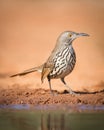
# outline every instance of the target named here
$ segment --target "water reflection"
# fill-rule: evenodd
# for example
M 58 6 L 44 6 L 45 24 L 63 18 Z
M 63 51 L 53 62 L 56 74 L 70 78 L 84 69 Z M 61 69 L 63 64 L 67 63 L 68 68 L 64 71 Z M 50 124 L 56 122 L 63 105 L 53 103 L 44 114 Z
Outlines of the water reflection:
M 60 114 L 60 116 L 49 114 L 47 116 L 47 120 L 46 118 L 43 113 L 41 116 L 41 130 L 67 130 L 66 128 L 65 119 L 65 114 Z M 69 130 L 70 130 L 69 126 L 68 125 L 68 130 Z
M 16 130 L 70 130 L 70 125 L 67 125 L 65 119 L 66 121 L 65 117 L 66 118 L 64 113 L 56 112 L 58 113 L 54 112 L 48 112 L 34 111 L 36 112 L 32 111 L 18 110 L 0 110 L 0 130 L 13 130 L 11 129 Z
M 102 130 L 104 127 L 104 112 L 102 111 L 101 113 L 97 112 L 93 113 L 78 113 L 80 112 L 74 113 L 69 113 L 65 111 L 46 111 L 38 110 L 40 111 L 30 110 L 16 110 L 0 109 L 0 130 L 89 130 L 87 129 Z

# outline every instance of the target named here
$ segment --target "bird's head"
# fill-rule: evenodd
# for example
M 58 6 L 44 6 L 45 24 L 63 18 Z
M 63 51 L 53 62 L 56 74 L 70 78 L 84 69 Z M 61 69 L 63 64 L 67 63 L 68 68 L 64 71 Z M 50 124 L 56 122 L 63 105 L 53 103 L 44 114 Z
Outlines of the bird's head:
M 73 41 L 74 40 L 79 37 L 84 36 L 90 36 L 88 34 L 84 33 L 78 33 L 71 31 L 66 31 L 62 33 L 61 34 L 58 39 L 59 42 L 62 43 L 69 45 L 70 45 Z

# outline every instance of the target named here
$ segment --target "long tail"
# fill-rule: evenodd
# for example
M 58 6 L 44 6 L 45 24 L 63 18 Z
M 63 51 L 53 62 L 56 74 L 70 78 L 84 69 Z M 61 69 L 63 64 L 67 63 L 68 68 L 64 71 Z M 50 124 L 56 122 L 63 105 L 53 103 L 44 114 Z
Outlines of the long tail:
M 12 75 L 9 77 L 22 76 L 23 76 L 30 73 L 37 71 L 42 72 L 43 66 L 42 64 L 41 66 L 32 68 L 24 71 L 23 72 Z

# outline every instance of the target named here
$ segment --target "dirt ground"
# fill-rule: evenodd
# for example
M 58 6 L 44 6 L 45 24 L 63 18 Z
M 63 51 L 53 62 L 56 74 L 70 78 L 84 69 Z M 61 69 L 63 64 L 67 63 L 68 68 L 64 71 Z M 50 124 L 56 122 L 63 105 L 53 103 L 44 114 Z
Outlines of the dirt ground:
M 64 104 L 71 105 L 75 104 L 75 105 L 79 104 L 96 105 L 103 105 L 104 103 L 104 90 L 103 92 L 93 93 L 87 94 L 89 93 L 83 93 L 75 95 L 70 95 L 66 90 L 62 92 L 59 92 L 54 90 L 53 93 L 54 91 L 54 96 L 52 95 L 48 89 L 47 90 L 39 88 L 40 89 L 32 89 L 26 88 L 22 86 L 22 88 L 18 88 L 18 85 L 14 85 L 16 86 L 13 86 L 13 88 L 4 89 L 0 89 L 0 104 L 4 105 L 15 104 L 27 104 L 38 105 L 57 104 Z

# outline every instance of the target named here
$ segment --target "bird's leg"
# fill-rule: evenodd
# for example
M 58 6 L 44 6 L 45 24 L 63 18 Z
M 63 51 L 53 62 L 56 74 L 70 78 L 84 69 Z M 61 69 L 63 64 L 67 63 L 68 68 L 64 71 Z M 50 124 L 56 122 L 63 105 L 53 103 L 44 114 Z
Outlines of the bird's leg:
M 64 84 L 69 90 L 69 93 L 72 95 L 76 95 L 76 94 L 66 83 L 64 79 L 65 78 L 61 78 L 61 80 Z
M 49 85 L 50 91 L 51 94 L 54 95 L 51 87 L 51 81 L 49 77 L 47 77 Z

